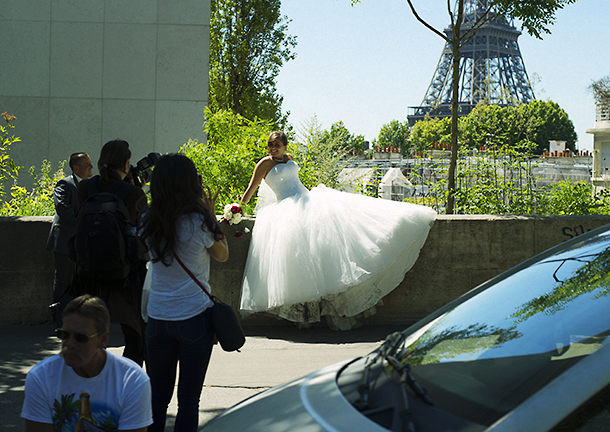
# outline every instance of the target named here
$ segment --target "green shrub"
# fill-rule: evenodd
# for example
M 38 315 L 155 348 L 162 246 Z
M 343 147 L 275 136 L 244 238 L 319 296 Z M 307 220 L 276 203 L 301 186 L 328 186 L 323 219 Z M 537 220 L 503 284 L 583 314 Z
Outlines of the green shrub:
M 251 121 L 230 111 L 223 110 L 213 113 L 207 107 L 205 113 L 207 119 L 204 129 L 207 134 L 207 145 L 191 140 L 179 150 L 193 161 L 202 177 L 204 186 L 209 186 L 211 190 L 221 189 L 217 202 L 221 208 L 230 203 L 239 202 L 248 185 L 257 162 L 267 154 L 266 143 L 273 126 L 268 122 L 259 120 Z M 255 199 L 244 209 L 245 213 L 252 214 Z
M 538 195 L 537 214 L 546 215 L 579 215 L 608 214 L 610 210 L 610 200 L 605 192 L 595 195 L 592 192 L 592 185 L 584 181 L 573 182 L 569 180 L 563 180 L 544 187 Z
M 16 182 L 18 175 L 18 170 L 23 167 L 16 166 L 15 162 L 10 157 L 8 153 L 12 144 L 20 141 L 20 138 L 9 134 L 10 130 L 15 126 L 9 122 L 17 118 L 13 115 L 8 114 L 4 111 L 1 115 L 8 125 L 4 126 L 0 125 L 0 198 L 7 192 L 4 189 L 4 184 L 10 181 Z
M 65 165 L 65 161 L 61 162 L 58 170 L 51 176 L 51 163 L 46 160 L 42 162 L 40 173 L 36 173 L 34 165 L 29 169 L 29 173 L 32 177 L 34 181 L 34 186 L 30 192 L 24 187 L 14 184 L 11 189 L 11 200 L 3 203 L 0 209 L 0 216 L 53 216 L 55 212 L 54 203 L 54 189 L 58 181 L 65 176 L 63 169 Z

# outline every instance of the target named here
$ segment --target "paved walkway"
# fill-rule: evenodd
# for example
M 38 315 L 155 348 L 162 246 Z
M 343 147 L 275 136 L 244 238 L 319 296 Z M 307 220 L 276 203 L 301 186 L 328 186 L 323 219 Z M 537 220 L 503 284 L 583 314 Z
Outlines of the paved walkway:
M 226 353 L 219 346 L 214 349 L 201 397 L 200 410 L 200 425 L 203 425 L 227 408 L 246 398 L 276 385 L 298 378 L 323 367 L 346 359 L 363 355 L 378 347 L 388 333 L 404 329 L 394 326 L 369 326 L 345 332 L 337 332 L 322 328 L 300 330 L 292 325 L 271 327 L 246 327 L 247 341 L 241 352 Z M 0 431 L 25 432 L 24 423 L 20 416 L 26 374 L 32 366 L 41 360 L 58 352 L 61 343 L 53 336 L 53 325 L 21 326 L 0 325 L 0 418 Z M 122 354 L 122 335 L 119 326 L 112 325 L 109 349 L 118 354 Z M 167 431 L 172 431 L 177 402 L 174 394 L 168 416 Z

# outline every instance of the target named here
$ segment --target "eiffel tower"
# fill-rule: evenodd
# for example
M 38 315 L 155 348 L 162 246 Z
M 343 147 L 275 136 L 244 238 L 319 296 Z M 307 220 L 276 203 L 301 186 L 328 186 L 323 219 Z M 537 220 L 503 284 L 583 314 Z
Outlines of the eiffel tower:
M 459 77 L 460 89 L 459 98 L 460 116 L 466 116 L 480 101 L 485 101 L 489 104 L 512 105 L 531 102 L 535 97 L 529 82 L 517 41 L 521 33 L 504 16 L 498 16 L 485 23 L 468 43 L 461 48 L 460 54 Z M 452 62 L 453 56 L 452 47 L 446 43 L 433 77 L 420 107 L 409 107 L 412 112 L 407 118 L 409 125 L 413 126 L 416 121 L 424 120 L 426 113 L 433 117 L 451 117 L 452 81 Z M 464 17 L 460 33 L 464 34 L 485 12 L 488 6 L 487 0 L 466 0 L 464 4 Z M 452 38 L 452 29 L 447 27 L 444 31 L 448 37 Z

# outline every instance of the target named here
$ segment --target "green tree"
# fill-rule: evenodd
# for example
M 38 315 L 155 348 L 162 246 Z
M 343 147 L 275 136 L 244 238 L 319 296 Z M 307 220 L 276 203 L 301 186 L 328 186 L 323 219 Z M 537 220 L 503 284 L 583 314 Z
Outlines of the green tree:
M 358 154 L 364 152 L 366 148 L 367 142 L 364 137 L 363 135 L 353 135 L 350 144 L 350 150 L 355 153 Z
M 347 129 L 342 121 L 340 121 L 332 124 L 330 129 L 322 132 L 321 140 L 324 145 L 328 148 L 328 151 L 337 152 L 349 149 L 351 140 L 352 140 L 352 135 L 348 129 Z
M 346 150 L 341 146 L 350 144 L 351 135 L 340 121 L 332 125 L 330 131 L 323 130 L 315 115 L 311 120 L 305 122 L 303 129 L 297 133 L 297 143 L 295 143 L 294 159 L 300 166 L 299 176 L 303 184 L 309 189 L 323 183 L 327 187 L 335 188 L 339 186 L 340 182 L 339 178 L 341 170 L 345 164 Z
M 520 119 L 524 122 L 535 120 L 533 124 L 532 136 L 528 137 L 529 139 L 537 144 L 536 154 L 542 154 L 544 150 L 549 148 L 549 140 L 555 140 L 566 141 L 566 146 L 568 149 L 575 150 L 575 144 L 577 140 L 577 135 L 575 131 L 574 126 L 567 113 L 555 102 L 535 100 L 528 104 L 522 105 L 517 108 Z
M 503 107 L 481 103 L 474 108 L 466 117 L 459 120 L 465 124 L 460 133 L 462 141 L 470 147 L 493 146 L 518 146 L 526 142 L 532 142 L 536 143 L 534 154 L 541 155 L 544 151 L 549 149 L 549 140 L 556 140 L 565 141 L 568 149 L 574 150 L 577 137 L 573 124 L 564 110 L 556 102 L 535 100 L 527 104 Z
M 209 106 L 212 112 L 223 110 L 230 110 L 249 120 L 262 119 L 269 120 L 278 128 L 285 128 L 288 113 L 282 114 L 281 107 L 284 97 L 276 93 L 276 80 L 281 66 L 286 62 L 295 58 L 296 54 L 290 51 L 296 46 L 296 38 L 287 34 L 289 20 L 280 14 L 280 0 L 211 0 L 210 39 L 209 96 Z
M 364 151 L 365 149 L 366 142 L 363 135 L 353 135 L 346 127 L 342 121 L 337 122 L 332 124 L 330 130 L 323 131 L 319 127 L 321 134 L 320 139 L 322 143 L 327 148 L 324 150 L 332 153 L 340 153 L 341 157 L 345 157 L 349 153 L 359 153 Z
M 436 143 L 443 144 L 450 143 L 451 139 L 451 120 L 448 118 L 432 118 L 427 120 L 417 122 L 413 127 L 410 134 L 411 140 L 411 144 L 418 152 L 422 152 L 432 147 Z
M 542 33 L 550 33 L 549 26 L 554 23 L 556 12 L 568 4 L 576 2 L 575 0 L 477 0 L 482 9 L 475 22 L 462 27 L 465 7 L 469 0 L 456 0 L 452 10 L 449 0 L 447 4 L 450 22 L 451 33 L 448 37 L 444 32 L 433 27 L 419 16 L 411 0 L 406 0 L 415 18 L 427 28 L 440 37 L 451 47 L 453 53 L 452 72 L 452 101 L 451 158 L 448 173 L 448 192 L 446 208 L 446 214 L 453 214 L 456 189 L 456 167 L 458 155 L 458 147 L 459 80 L 460 56 L 461 48 L 467 44 L 484 24 L 497 17 L 504 16 L 509 19 L 516 19 L 521 22 L 522 28 L 526 29 L 529 34 L 541 39 Z M 352 4 L 360 3 L 360 0 L 352 0 Z
M 401 122 L 397 120 L 393 120 L 388 124 L 382 125 L 378 137 L 378 145 L 383 147 L 388 146 L 392 146 L 400 150 L 403 156 L 407 156 L 409 153 L 409 138 L 410 130 L 407 122 Z
M 514 107 L 503 107 L 496 105 L 488 105 L 480 102 L 466 117 L 458 119 L 463 126 L 460 138 L 463 143 L 469 147 L 492 147 L 506 145 L 511 143 L 510 135 L 512 115 Z
M 0 125 L 0 197 L 5 194 L 4 188 L 4 184 L 8 181 L 12 180 L 14 182 L 17 180 L 18 172 L 21 167 L 17 166 L 8 153 L 12 144 L 20 141 L 20 138 L 10 134 L 10 130 L 14 128 L 14 125 L 10 123 L 17 118 L 13 115 L 7 114 L 7 112 L 0 114 L 6 122 L 6 126 Z

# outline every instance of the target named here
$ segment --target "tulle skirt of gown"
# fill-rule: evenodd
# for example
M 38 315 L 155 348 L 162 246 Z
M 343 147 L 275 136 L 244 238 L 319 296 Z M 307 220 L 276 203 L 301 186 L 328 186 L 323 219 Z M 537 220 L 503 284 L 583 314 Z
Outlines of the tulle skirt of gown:
M 257 214 L 243 280 L 241 307 L 242 316 L 264 311 L 297 323 L 315 323 L 325 316 L 330 328 L 347 329 L 357 326 L 359 318 L 375 312 L 375 306 L 402 281 L 407 271 L 413 266 L 426 239 L 436 214 L 433 210 L 423 206 L 375 198 L 333 190 L 321 185 L 303 194 L 286 198 L 262 208 Z

